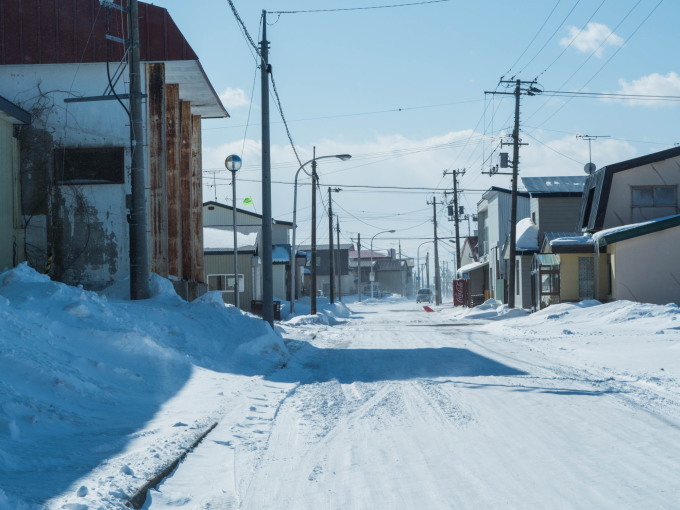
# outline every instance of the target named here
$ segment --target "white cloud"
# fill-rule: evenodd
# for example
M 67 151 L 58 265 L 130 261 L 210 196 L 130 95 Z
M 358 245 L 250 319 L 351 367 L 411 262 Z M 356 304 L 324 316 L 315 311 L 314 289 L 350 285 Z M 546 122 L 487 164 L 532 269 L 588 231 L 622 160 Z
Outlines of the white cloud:
M 220 94 L 220 99 L 224 105 L 228 109 L 233 109 L 249 105 L 250 102 L 247 97 L 243 89 L 238 89 L 229 87 Z
M 605 25 L 593 22 L 589 22 L 584 31 L 573 26 L 568 28 L 570 34 L 559 41 L 560 45 L 564 47 L 571 45 L 579 51 L 584 53 L 591 52 L 598 58 L 602 57 L 603 49 L 607 46 L 615 46 L 619 47 L 624 44 L 624 40 Z
M 671 72 L 665 75 L 654 73 L 633 80 L 629 82 L 624 79 L 618 79 L 619 87 L 618 94 L 680 96 L 680 77 L 676 72 Z M 627 100 L 626 103 L 635 105 L 654 106 L 674 106 L 676 103 L 668 101 L 657 101 Z

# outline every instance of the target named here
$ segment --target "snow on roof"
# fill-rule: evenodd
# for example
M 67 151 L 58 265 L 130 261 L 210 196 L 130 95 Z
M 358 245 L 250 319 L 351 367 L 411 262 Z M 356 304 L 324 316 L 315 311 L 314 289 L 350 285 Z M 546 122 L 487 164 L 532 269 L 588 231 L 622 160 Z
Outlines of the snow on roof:
M 203 231 L 204 243 L 204 251 L 233 251 L 234 247 L 233 236 L 233 229 L 229 227 L 204 227 Z M 258 231 L 246 233 L 237 232 L 237 249 L 250 250 L 255 248 L 257 244 Z
M 611 237 L 612 235 L 634 230 L 639 229 L 641 230 L 639 234 L 631 235 L 631 237 L 660 230 L 674 226 L 677 226 L 678 222 L 680 219 L 680 215 L 673 215 L 633 224 L 624 225 L 603 230 L 593 234 L 594 241 L 599 243 L 603 241 L 607 241 L 606 237 Z M 655 227 L 659 228 L 643 229 L 644 226 Z
M 585 234 L 580 236 L 570 236 L 560 237 L 553 239 L 549 241 L 550 246 L 580 245 L 587 244 L 593 244 L 593 239 L 589 234 Z
M 516 228 L 516 250 L 539 250 L 538 241 L 538 229 L 537 227 L 530 218 L 524 218 L 517 223 Z
M 461 266 L 457 271 L 458 274 L 468 273 L 485 265 L 488 265 L 488 261 L 484 261 L 482 262 L 476 262 L 468 264 L 464 266 Z

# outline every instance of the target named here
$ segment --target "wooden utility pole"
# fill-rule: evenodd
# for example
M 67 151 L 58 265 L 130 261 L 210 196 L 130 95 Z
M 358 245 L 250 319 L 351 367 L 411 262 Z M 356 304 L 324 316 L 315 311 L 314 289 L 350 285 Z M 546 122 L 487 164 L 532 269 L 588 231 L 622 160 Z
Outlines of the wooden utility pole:
M 131 185 L 132 203 L 129 228 L 130 234 L 130 287 L 131 299 L 136 300 L 149 298 L 149 269 L 147 235 L 147 214 L 145 172 L 145 144 L 143 124 L 143 107 L 142 100 L 138 4 L 137 0 L 130 0 L 129 5 L 128 20 L 131 40 L 129 56 L 131 143 L 132 158 L 131 167 Z
M 434 273 L 435 287 L 435 305 L 441 305 L 441 284 L 439 264 L 438 247 L 437 221 L 436 208 L 438 202 L 433 198 L 432 202 L 426 202 L 433 206 L 433 214 L 434 236 L 434 261 L 435 269 Z
M 458 169 L 451 171 L 445 170 L 443 175 L 445 176 L 449 174 L 453 175 L 453 218 L 455 230 L 456 252 L 455 250 L 456 258 L 456 268 L 460 268 L 460 245 L 459 224 L 460 220 L 458 198 L 458 176 L 461 176 L 465 174 L 465 169 Z
M 484 93 L 494 94 L 515 95 L 515 116 L 512 137 L 513 152 L 512 169 L 511 206 L 509 254 L 507 301 L 509 308 L 515 308 L 515 291 L 517 282 L 515 277 L 516 267 L 516 234 L 517 212 L 517 186 L 519 166 L 519 145 L 527 145 L 521 142 L 519 135 L 520 103 L 520 98 L 522 94 L 532 96 L 540 93 L 543 91 L 536 87 L 536 80 L 529 82 L 517 79 L 515 80 L 501 80 L 500 83 L 509 86 L 514 85 L 514 92 L 507 92 L 487 91 Z M 505 158 L 501 158 L 502 163 L 500 167 L 504 168 L 508 166 L 502 162 L 507 162 L 507 154 L 504 152 Z M 489 175 L 494 175 L 499 173 L 497 168 L 489 172 Z M 505 145 L 502 141 L 500 145 Z
M 338 255 L 337 260 L 338 284 L 338 300 L 342 302 L 342 275 L 340 257 L 341 250 L 340 249 L 340 235 L 339 218 L 336 214 L 336 222 L 337 230 L 336 228 L 337 237 L 336 250 Z
M 272 225 L 271 180 L 270 135 L 269 110 L 269 78 L 270 68 L 268 62 L 268 54 L 269 44 L 266 33 L 266 11 L 262 10 L 262 39 L 260 43 L 261 65 L 261 108 L 262 130 L 262 198 L 263 202 L 262 225 L 262 291 L 263 319 L 273 327 L 274 315 L 273 304 L 273 275 L 272 252 Z

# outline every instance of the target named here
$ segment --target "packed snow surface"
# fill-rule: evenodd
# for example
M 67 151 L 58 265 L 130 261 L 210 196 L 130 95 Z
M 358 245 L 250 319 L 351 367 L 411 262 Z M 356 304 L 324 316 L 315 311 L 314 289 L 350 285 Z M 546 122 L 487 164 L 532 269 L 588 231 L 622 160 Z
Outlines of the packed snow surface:
M 153 298 L 132 303 L 114 289 L 105 296 L 56 283 L 22 265 L 0 276 L 0 509 L 110 510 L 123 508 L 132 496 L 211 430 L 174 470 L 146 495 L 144 509 L 414 509 L 544 508 L 597 509 L 680 508 L 680 309 L 675 303 L 662 306 L 621 301 L 602 305 L 596 301 L 555 305 L 533 314 L 490 300 L 473 309 L 441 305 L 429 314 L 413 301 L 397 297 L 329 304 L 327 298 L 318 299 L 319 315 L 309 315 L 309 301 L 296 302 L 297 315 L 277 324 L 274 331 L 264 322 L 223 303 L 218 293 L 188 304 L 175 295 L 169 282 L 155 276 Z

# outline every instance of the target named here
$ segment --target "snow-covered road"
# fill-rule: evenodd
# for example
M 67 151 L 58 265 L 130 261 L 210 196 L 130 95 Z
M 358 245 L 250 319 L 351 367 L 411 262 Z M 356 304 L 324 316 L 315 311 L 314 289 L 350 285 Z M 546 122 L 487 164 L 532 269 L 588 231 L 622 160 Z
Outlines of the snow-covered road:
M 218 426 L 157 491 L 151 491 L 145 508 L 155 510 L 167 508 L 311 509 L 403 509 L 556 508 L 601 509 L 680 508 L 680 417 L 678 395 L 668 384 L 654 385 L 652 379 L 633 376 L 630 371 L 606 369 L 583 361 L 563 344 L 536 341 L 485 326 L 483 321 L 469 321 L 446 312 L 426 313 L 412 301 L 352 304 L 354 315 L 342 325 L 283 325 L 293 362 L 266 378 L 251 378 L 231 387 L 232 405 Z

